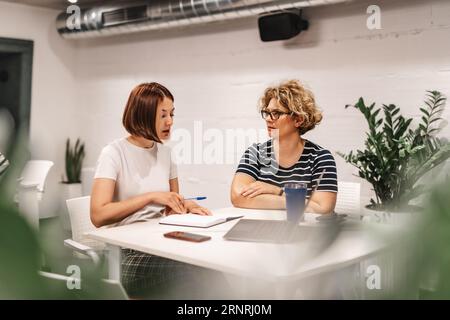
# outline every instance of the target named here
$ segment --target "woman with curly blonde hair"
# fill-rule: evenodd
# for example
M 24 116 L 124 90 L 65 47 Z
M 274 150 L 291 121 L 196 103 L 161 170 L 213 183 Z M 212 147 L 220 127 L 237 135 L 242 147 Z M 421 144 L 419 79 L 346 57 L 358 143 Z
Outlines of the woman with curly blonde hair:
M 286 183 L 297 183 L 302 182 L 307 184 L 307 199 L 311 198 L 305 211 L 319 213 L 332 213 L 335 207 L 337 192 L 337 174 L 335 160 L 329 151 L 301 136 L 311 130 L 322 120 L 322 114 L 316 105 L 314 97 L 311 91 L 307 89 L 297 80 L 290 80 L 278 86 L 267 88 L 260 102 L 260 113 L 266 124 L 269 135 L 271 139 L 263 143 L 254 144 L 247 149 L 242 157 L 233 180 L 231 191 L 231 200 L 234 206 L 245 208 L 284 209 L 286 204 L 283 187 Z M 312 190 L 316 187 L 316 191 L 312 195 Z

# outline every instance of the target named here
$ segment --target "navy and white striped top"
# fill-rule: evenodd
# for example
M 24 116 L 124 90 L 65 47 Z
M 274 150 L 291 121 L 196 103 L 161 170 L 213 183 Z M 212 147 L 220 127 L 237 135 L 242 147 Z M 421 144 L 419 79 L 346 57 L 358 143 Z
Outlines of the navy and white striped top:
M 337 181 L 337 172 L 334 158 L 330 152 L 318 145 L 313 143 L 309 140 L 305 140 L 304 149 L 297 163 L 287 168 L 281 167 L 275 160 L 271 139 L 263 143 L 254 144 L 247 149 L 241 159 L 237 169 L 235 173 L 244 173 L 252 177 L 256 180 L 282 187 L 287 183 L 295 183 L 302 182 L 306 183 L 308 188 L 307 197 L 311 196 L 311 192 L 322 172 L 324 172 L 316 191 L 338 192 Z

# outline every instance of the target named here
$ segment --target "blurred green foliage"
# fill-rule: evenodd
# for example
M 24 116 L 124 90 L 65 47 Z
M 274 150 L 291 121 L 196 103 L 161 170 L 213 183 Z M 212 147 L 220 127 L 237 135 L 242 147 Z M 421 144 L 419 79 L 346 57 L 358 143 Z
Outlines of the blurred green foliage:
M 450 181 L 448 178 L 447 181 L 435 187 L 431 195 L 425 210 L 424 221 L 413 231 L 416 247 L 421 248 L 421 254 L 416 256 L 416 274 L 420 281 L 431 279 L 431 288 L 429 288 L 429 292 L 425 298 L 438 299 L 450 299 Z
M 39 277 L 37 272 L 40 268 L 40 249 L 36 235 L 14 207 L 9 204 L 3 199 L 0 200 L 0 291 L 0 299 L 29 299 L 44 298 L 48 296 L 42 279 Z
M 15 140 L 10 142 L 10 146 L 8 151 L 10 162 L 8 169 L 0 180 L 0 299 L 95 299 L 104 297 L 106 292 L 102 292 L 101 275 L 99 268 L 90 263 L 68 259 L 67 256 L 72 257 L 70 253 L 55 257 L 62 252 L 46 252 L 43 243 L 48 242 L 58 242 L 63 250 L 63 238 L 55 237 L 58 232 L 46 230 L 47 234 L 43 234 L 42 230 L 36 230 L 31 227 L 20 213 L 17 205 L 13 200 L 17 179 L 25 162 L 27 152 L 24 147 L 24 135 L 18 135 Z M 79 264 L 81 271 L 81 289 L 68 289 L 66 281 L 55 282 L 39 275 L 39 271 L 45 271 L 54 272 L 53 266 L 46 265 L 46 260 L 58 260 L 59 264 L 66 267 L 73 264 Z M 65 273 L 65 269 L 57 274 L 64 276 L 71 276 L 72 274 Z M 61 228 L 60 224 L 55 224 L 54 227 Z
M 64 183 L 81 183 L 81 171 L 83 162 L 85 155 L 85 150 L 84 143 L 81 143 L 80 139 L 77 139 L 75 144 L 72 149 L 70 143 L 70 139 L 67 139 L 66 143 L 65 162 L 65 166 L 66 176 L 67 180 L 62 179 Z

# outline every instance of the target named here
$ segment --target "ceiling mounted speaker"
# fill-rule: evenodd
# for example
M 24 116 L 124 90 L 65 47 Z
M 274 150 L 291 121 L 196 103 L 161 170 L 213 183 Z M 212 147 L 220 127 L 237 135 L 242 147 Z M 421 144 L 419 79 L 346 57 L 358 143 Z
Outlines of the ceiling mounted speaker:
M 258 18 L 258 25 L 259 29 L 260 37 L 263 42 L 282 40 L 289 39 L 297 35 L 302 31 L 308 29 L 309 25 L 307 20 L 302 19 L 300 10 L 299 12 L 287 11 L 282 11 L 263 15 Z

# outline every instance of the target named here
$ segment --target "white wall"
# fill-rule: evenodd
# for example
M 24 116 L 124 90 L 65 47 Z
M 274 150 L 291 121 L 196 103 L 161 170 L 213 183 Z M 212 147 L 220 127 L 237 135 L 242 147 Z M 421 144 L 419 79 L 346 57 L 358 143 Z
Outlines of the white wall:
M 58 199 L 59 182 L 64 169 L 64 144 L 66 138 L 78 132 L 79 126 L 72 121 L 76 104 L 76 90 L 73 73 L 75 65 L 75 44 L 63 40 L 57 33 L 55 27 L 55 19 L 57 11 L 15 4 L 0 2 L 0 37 L 30 40 L 34 40 L 34 54 L 33 61 L 30 143 L 31 158 L 36 159 L 46 159 L 54 161 L 55 165 L 50 172 L 48 179 L 47 188 L 41 211 L 43 217 L 55 214 L 59 204 Z
M 345 110 L 344 105 L 356 102 L 361 95 L 369 102 L 398 104 L 406 115 L 417 116 L 426 90 L 437 89 L 449 95 L 450 81 L 450 1 L 392 1 L 361 1 L 351 4 L 307 9 L 305 13 L 311 24 L 310 30 L 291 40 L 284 42 L 262 43 L 259 38 L 255 19 L 177 30 L 80 41 L 77 55 L 78 119 L 83 125 L 79 132 L 88 144 L 87 163 L 94 165 L 101 147 L 111 140 L 124 134 L 121 125 L 121 115 L 129 92 L 134 85 L 144 81 L 158 81 L 168 86 L 174 93 L 176 110 L 176 128 L 188 128 L 193 135 L 193 121 L 203 119 L 203 128 L 264 128 L 256 112 L 257 100 L 266 86 L 290 78 L 300 79 L 314 91 L 319 105 L 324 112 L 324 122 L 307 137 L 333 151 L 348 151 L 362 145 L 366 126 L 362 116 L 352 109 Z M 212 207 L 229 205 L 229 185 L 236 165 L 182 165 L 179 169 L 183 194 L 210 196 L 208 204 Z M 379 4 L 382 10 L 382 30 L 369 31 L 366 26 L 368 4 Z M 360 181 L 351 175 L 355 171 L 336 155 L 339 179 Z M 363 194 L 368 195 L 370 190 L 366 185 Z
M 33 83 L 32 141 L 41 147 L 33 150 L 34 155 L 52 159 L 62 168 L 64 138 L 69 135 L 85 139 L 87 148 L 86 166 L 94 166 L 101 148 L 110 141 L 125 134 L 121 126 L 121 115 L 130 90 L 139 83 L 145 81 L 157 81 L 166 85 L 175 95 L 176 117 L 176 129 L 187 128 L 193 136 L 193 121 L 202 120 L 204 129 L 254 128 L 263 129 L 264 125 L 256 112 L 257 101 L 266 86 L 290 78 L 300 79 L 314 91 L 319 105 L 324 112 L 324 122 L 307 137 L 332 151 L 348 151 L 362 145 L 366 128 L 364 120 L 356 110 L 345 110 L 344 105 L 356 102 L 361 95 L 369 102 L 399 104 L 406 115 L 416 116 L 427 89 L 437 89 L 449 96 L 450 80 L 450 2 L 445 0 L 427 1 L 411 0 L 381 1 L 363 1 L 354 3 L 308 9 L 304 11 L 311 24 L 310 30 L 289 41 L 266 43 L 260 42 L 256 22 L 256 18 L 154 33 L 135 34 L 72 42 L 58 39 L 53 23 L 56 12 L 0 3 L 0 35 L 35 39 L 35 59 Z M 186 195 L 207 195 L 210 199 L 204 204 L 214 207 L 229 205 L 229 186 L 236 164 L 224 165 L 181 165 L 179 169 L 182 191 Z M 369 31 L 366 27 L 366 9 L 369 4 L 379 4 L 382 10 L 382 30 Z M 357 181 L 350 166 L 337 156 L 339 179 Z M 368 195 L 370 190 L 366 187 L 363 194 Z M 59 174 L 62 169 L 52 171 Z M 16 21 L 24 21 L 22 26 Z

